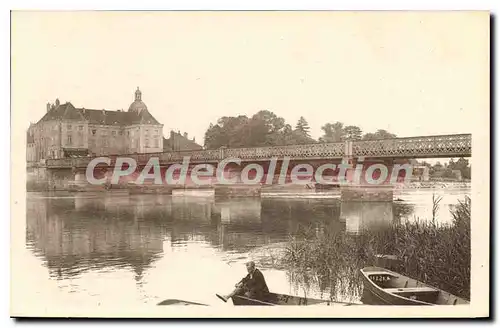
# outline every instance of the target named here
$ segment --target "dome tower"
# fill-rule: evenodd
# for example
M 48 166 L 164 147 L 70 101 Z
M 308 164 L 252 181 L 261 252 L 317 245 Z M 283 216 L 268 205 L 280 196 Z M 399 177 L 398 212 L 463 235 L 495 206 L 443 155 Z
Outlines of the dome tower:
M 139 87 L 137 87 L 137 89 L 135 92 L 135 100 L 130 106 L 128 111 L 130 112 L 134 112 L 138 114 L 145 110 L 147 111 L 147 107 L 145 103 L 142 100 L 142 93 L 139 89 Z

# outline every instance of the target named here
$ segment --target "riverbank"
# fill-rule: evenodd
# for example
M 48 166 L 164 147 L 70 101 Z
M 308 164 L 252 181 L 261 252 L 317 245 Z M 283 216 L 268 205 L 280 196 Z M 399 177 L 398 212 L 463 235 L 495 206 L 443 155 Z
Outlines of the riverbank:
M 430 221 L 405 222 L 383 229 L 367 231 L 355 235 L 332 229 L 326 229 L 320 233 L 311 228 L 303 229 L 301 235 L 292 238 L 287 246 L 283 261 L 288 264 L 288 270 L 293 278 L 302 284 L 314 284 L 329 292 L 333 300 L 345 299 L 344 295 L 360 295 L 363 287 L 359 268 L 378 264 L 376 254 L 391 254 L 402 260 L 392 270 L 439 288 L 466 299 L 470 299 L 470 260 L 471 256 L 470 243 L 470 200 L 467 196 L 464 201 L 459 203 L 450 210 L 453 220 L 451 224 L 439 225 Z
M 412 182 L 404 185 L 399 188 L 416 189 L 422 188 L 429 189 L 434 189 L 432 188 L 440 189 L 449 188 L 447 189 L 458 188 L 470 188 L 471 186 L 471 182 L 469 181 L 420 181 L 416 182 Z

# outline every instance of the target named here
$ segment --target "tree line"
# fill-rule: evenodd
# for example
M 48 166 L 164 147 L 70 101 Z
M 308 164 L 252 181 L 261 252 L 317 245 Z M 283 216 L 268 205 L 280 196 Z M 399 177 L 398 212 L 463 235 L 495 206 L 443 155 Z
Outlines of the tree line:
M 471 167 L 468 159 L 462 158 L 457 158 L 456 162 L 453 158 L 447 163 L 442 164 L 439 162 L 437 162 L 433 165 L 424 161 L 419 164 L 429 167 L 429 175 L 434 178 L 456 179 L 457 177 L 455 172 L 459 171 L 463 179 L 471 179 Z
M 389 138 L 395 138 L 396 135 L 382 129 L 380 129 L 372 133 L 364 133 L 358 126 L 350 125 L 345 125 L 341 122 L 327 123 L 321 127 L 323 134 L 318 140 L 311 137 L 309 124 L 305 118 L 301 116 L 294 127 L 286 123 L 284 118 L 278 116 L 272 112 L 267 110 L 262 110 L 251 116 L 241 115 L 236 117 L 226 116 L 219 118 L 215 124 L 211 123 L 205 133 L 205 141 L 204 145 L 206 149 L 216 149 L 222 147 L 234 148 L 239 147 L 251 147 L 274 146 L 317 143 L 338 142 L 349 140 L 371 140 Z

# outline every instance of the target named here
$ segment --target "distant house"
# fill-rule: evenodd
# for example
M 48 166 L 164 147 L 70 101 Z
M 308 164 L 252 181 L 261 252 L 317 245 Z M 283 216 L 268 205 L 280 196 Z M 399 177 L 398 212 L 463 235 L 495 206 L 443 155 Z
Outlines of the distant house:
M 193 139 L 189 139 L 187 133 L 182 134 L 179 132 L 170 131 L 170 139 L 163 138 L 163 151 L 181 151 L 196 150 L 200 150 L 204 148 L 201 145 L 197 144 L 193 136 Z

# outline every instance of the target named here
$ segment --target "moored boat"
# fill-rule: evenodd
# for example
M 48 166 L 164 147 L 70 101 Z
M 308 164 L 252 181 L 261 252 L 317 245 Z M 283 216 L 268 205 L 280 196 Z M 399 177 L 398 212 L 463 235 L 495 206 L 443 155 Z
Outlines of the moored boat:
M 364 304 L 381 305 L 452 305 L 469 304 L 469 301 L 456 296 L 449 293 L 416 280 L 397 273 L 384 268 L 376 267 L 366 267 L 361 270 L 363 278 L 363 294 L 362 301 Z

